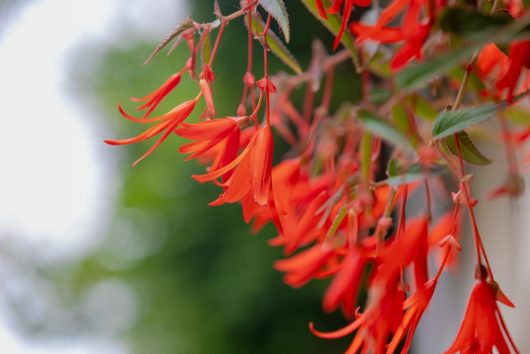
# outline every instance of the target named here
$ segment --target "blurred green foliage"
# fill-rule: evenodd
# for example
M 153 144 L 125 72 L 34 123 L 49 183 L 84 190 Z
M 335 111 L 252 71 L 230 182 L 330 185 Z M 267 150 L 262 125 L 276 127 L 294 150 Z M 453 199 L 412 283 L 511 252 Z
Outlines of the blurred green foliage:
M 282 257 L 281 252 L 267 245 L 267 239 L 276 235 L 272 227 L 266 228 L 256 237 L 251 237 L 249 226 L 244 224 L 239 205 L 231 205 L 215 208 L 208 207 L 207 203 L 216 198 L 220 189 L 211 185 L 199 185 L 189 176 L 204 169 L 193 162 L 184 162 L 184 157 L 177 150 L 182 141 L 173 135 L 156 152 L 133 169 L 129 165 L 150 147 L 151 142 L 109 149 L 119 149 L 125 154 L 120 161 L 123 178 L 118 204 L 107 238 L 97 253 L 86 259 L 76 272 L 75 277 L 79 291 L 103 279 L 122 279 L 133 289 L 138 299 L 138 312 L 133 325 L 123 336 L 136 353 L 205 353 L 341 353 L 348 341 L 325 341 L 315 338 L 307 329 L 308 321 L 315 321 L 320 329 L 334 329 L 346 324 L 340 314 L 324 315 L 321 309 L 321 298 L 327 282 L 312 283 L 302 289 L 292 290 L 282 283 L 282 275 L 272 269 L 273 261 Z M 132 111 L 133 107 L 125 102 L 126 97 L 148 93 L 184 64 L 187 52 L 183 45 L 171 56 L 160 55 L 148 66 L 139 66 L 154 47 L 155 43 L 129 43 L 127 48 L 111 47 L 88 80 L 88 89 L 97 94 L 115 130 L 113 138 L 133 136 L 141 131 L 143 127 L 120 119 L 115 107 L 117 102 L 123 102 L 126 110 Z M 220 114 L 233 114 L 240 98 L 242 76 L 246 67 L 246 32 L 240 20 L 228 25 L 214 68 L 216 75 L 216 103 Z M 293 36 L 289 48 L 306 68 L 309 61 L 312 38 L 319 37 L 332 44 L 331 38 L 298 2 L 288 2 Z M 357 100 L 358 92 L 351 66 L 339 67 L 336 100 Z M 197 85 L 187 77 L 157 111 L 164 112 L 181 102 L 196 95 Z M 213 1 L 193 1 L 193 17 L 199 20 L 212 20 Z M 237 1 L 221 3 L 224 13 L 234 12 Z M 273 60 L 271 71 L 287 70 L 278 60 Z M 259 54 L 255 77 L 260 78 Z

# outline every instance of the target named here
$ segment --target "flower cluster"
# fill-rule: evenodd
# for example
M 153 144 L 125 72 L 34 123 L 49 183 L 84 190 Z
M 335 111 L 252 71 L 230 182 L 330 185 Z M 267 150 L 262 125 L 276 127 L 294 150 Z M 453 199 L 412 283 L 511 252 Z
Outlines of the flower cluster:
M 215 2 L 216 21 L 202 24 L 187 19 L 168 38 L 181 37 L 189 49 L 189 61 L 156 90 L 137 100 L 142 117 L 135 117 L 118 107 L 123 118 L 151 126 L 134 138 L 105 141 L 113 145 L 139 143 L 158 136 L 158 140 L 134 165 L 149 155 L 173 133 L 190 141 L 179 150 L 206 167 L 205 173 L 191 176 L 200 183 L 215 183 L 221 192 L 210 204 L 240 203 L 244 220 L 256 231 L 271 222 L 278 232 L 268 243 L 284 250 L 285 258 L 275 262 L 274 269 L 284 273 L 284 283 L 296 288 L 316 279 L 330 279 L 323 300 L 324 312 L 341 310 L 350 323 L 341 329 L 325 333 L 311 323 L 310 330 L 321 338 L 337 338 L 355 333 L 347 353 L 408 353 L 415 330 L 432 298 L 444 269 L 456 262 L 462 223 L 466 209 L 472 228 L 476 254 L 476 280 L 460 331 L 446 353 L 491 353 L 494 347 L 501 353 L 517 352 L 497 303 L 513 306 L 494 279 L 473 209 L 479 200 L 473 198 L 466 163 L 480 165 L 491 162 L 472 144 L 472 126 L 498 115 L 509 164 L 508 179 L 490 195 L 517 197 L 524 191 L 517 153 L 530 137 L 530 125 L 512 133 L 509 110 L 528 112 L 528 90 L 530 86 L 530 42 L 521 34 L 530 22 L 530 9 L 518 0 L 497 0 L 483 9 L 451 4 L 443 0 L 393 0 L 381 11 L 368 0 L 300 0 L 335 34 L 334 53 L 328 56 L 320 43 L 315 45 L 311 68 L 304 73 L 270 27 L 274 19 L 288 39 L 288 22 L 284 1 L 242 0 L 240 10 L 224 16 Z M 248 32 L 248 67 L 242 79 L 242 100 L 234 106 L 234 116 L 216 116 L 213 64 L 227 23 L 242 17 Z M 361 79 L 361 102 L 343 102 L 338 109 L 333 97 L 335 68 L 351 59 Z M 189 100 L 179 104 L 166 113 L 153 117 L 154 110 L 179 84 L 186 74 L 197 83 L 197 90 Z M 268 69 L 269 52 L 276 54 L 298 73 L 271 76 Z M 263 47 L 264 76 L 257 81 L 254 76 L 254 39 Z M 283 139 L 292 148 L 278 160 L 274 158 L 275 139 Z M 350 20 L 356 8 L 378 15 L 375 21 Z M 305 101 L 301 109 L 291 97 L 294 90 L 305 86 Z M 217 29 L 217 36 L 212 49 L 206 38 Z M 419 212 L 411 213 L 408 202 L 423 205 Z M 366 288 L 367 302 L 361 304 L 358 294 Z M 202 100 L 204 111 L 195 112 Z M 199 121 L 188 119 L 198 112 Z

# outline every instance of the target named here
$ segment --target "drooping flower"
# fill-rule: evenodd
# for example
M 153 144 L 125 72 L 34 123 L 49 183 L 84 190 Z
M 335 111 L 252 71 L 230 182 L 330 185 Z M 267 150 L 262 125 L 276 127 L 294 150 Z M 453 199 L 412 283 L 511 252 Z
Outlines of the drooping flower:
M 397 70 L 404 66 L 409 60 L 415 57 L 420 60 L 422 57 L 422 48 L 424 43 L 428 37 L 432 26 L 431 21 L 426 20 L 422 20 L 421 16 L 423 1 L 419 0 L 396 0 L 383 11 L 377 23 L 372 26 L 356 22 L 351 24 L 351 30 L 357 37 L 357 42 L 361 43 L 365 40 L 369 39 L 383 43 L 393 43 L 405 41 L 404 45 L 396 52 L 391 62 L 391 69 Z M 408 7 L 405 13 L 400 28 L 388 27 L 387 24 L 395 18 L 408 4 Z
M 356 300 L 364 269 L 368 259 L 360 251 L 353 249 L 342 261 L 339 269 L 326 291 L 323 300 L 323 307 L 326 312 L 332 312 L 342 305 L 343 314 L 348 318 L 353 318 L 355 311 Z
M 496 86 L 499 92 L 507 91 L 507 100 L 512 101 L 524 68 L 530 69 L 530 41 L 519 41 L 511 44 L 509 54 L 510 62 L 507 70 L 504 76 L 497 82 Z
M 436 286 L 436 282 L 430 282 L 420 291 L 416 291 L 415 293 L 405 300 L 404 305 L 405 315 L 404 313 L 402 321 L 387 347 L 386 353 L 390 354 L 395 353 L 400 343 L 406 338 L 400 353 L 408 353 L 415 331 L 420 320 L 428 306 L 432 298 Z
M 183 102 L 168 112 L 158 117 L 148 118 L 137 118 L 129 115 L 119 106 L 120 113 L 126 118 L 134 122 L 145 124 L 152 123 L 157 123 L 142 133 L 133 138 L 117 140 L 105 140 L 106 143 L 112 145 L 124 145 L 138 143 L 149 139 L 162 133 L 162 135 L 148 151 L 133 163 L 134 166 L 151 154 L 156 149 L 193 111 L 202 93 L 199 93 L 194 99 Z
M 405 294 L 398 284 L 398 279 L 397 277 L 385 287 L 377 286 L 378 287 L 371 286 L 367 308 L 362 314 L 357 313 L 357 318 L 352 322 L 343 328 L 332 332 L 323 332 L 315 329 L 313 323 L 310 323 L 309 327 L 312 333 L 320 338 L 329 339 L 334 339 L 343 337 L 357 331 L 350 345 L 344 354 L 369 353 L 383 354 L 389 337 L 398 330 L 403 318 L 403 306 L 405 299 Z
M 484 280 L 478 280 L 470 296 L 463 322 L 453 343 L 445 352 L 447 354 L 460 353 L 492 353 L 494 346 L 500 354 L 509 354 L 511 351 L 507 343 L 508 338 L 515 352 L 518 352 L 513 343 L 508 332 L 504 328 L 502 316 L 496 302 L 496 296 L 491 286 Z
M 380 258 L 382 263 L 378 271 L 377 278 L 384 283 L 391 281 L 399 272 L 402 269 L 412 262 L 420 265 L 425 264 L 427 253 L 428 221 L 428 217 L 417 217 L 407 221 L 402 237 L 395 240 L 385 249 L 381 253 Z M 417 280 L 417 284 L 422 286 L 427 281 L 424 267 L 416 267 L 415 272 L 416 278 L 420 277 L 421 279 Z
M 214 170 L 222 167 L 233 161 L 236 158 L 239 151 L 241 133 L 236 120 L 231 118 L 219 118 L 205 121 L 194 124 L 183 124 L 175 130 L 176 134 L 187 139 L 194 140 L 193 142 L 182 145 L 179 149 L 180 153 L 190 154 L 185 160 L 198 159 L 204 163 L 211 163 L 210 169 Z M 228 173 L 222 177 L 224 183 L 232 174 Z
M 317 244 L 310 248 L 301 252 L 290 258 L 276 261 L 274 265 L 274 269 L 287 273 L 284 278 L 285 283 L 293 287 L 297 288 L 303 285 L 313 278 L 329 260 L 334 254 L 332 247 L 326 243 L 321 244 Z
M 169 93 L 181 82 L 182 75 L 183 70 L 172 75 L 157 89 L 145 96 L 141 98 L 131 98 L 132 102 L 144 103 L 138 107 L 137 106 L 137 111 L 146 110 L 144 114 L 144 118 L 148 117 L 152 112 Z
M 255 132 L 246 148 L 231 162 L 217 169 L 202 175 L 194 175 L 193 178 L 202 183 L 215 180 L 233 171 L 232 175 L 226 183 L 226 189 L 212 205 L 220 205 L 224 203 L 234 203 L 240 201 L 250 191 L 256 203 L 260 205 L 267 205 L 271 188 L 271 177 L 273 146 L 273 140 L 271 131 L 269 126 L 263 126 Z
M 333 45 L 333 48 L 336 49 L 340 43 L 343 36 L 347 27 L 351 14 L 355 6 L 363 7 L 367 7 L 371 5 L 371 0 L 334 0 L 330 7 L 327 10 L 324 5 L 323 0 L 315 0 L 316 7 L 319 14 L 322 18 L 327 19 L 329 14 L 338 14 L 342 11 L 342 19 L 341 24 Z

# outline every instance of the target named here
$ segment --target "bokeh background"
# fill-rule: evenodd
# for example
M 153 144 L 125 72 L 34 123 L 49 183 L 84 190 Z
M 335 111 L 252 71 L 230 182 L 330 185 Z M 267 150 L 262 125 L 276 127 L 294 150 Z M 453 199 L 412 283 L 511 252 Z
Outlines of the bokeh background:
M 134 136 L 140 128 L 121 119 L 116 108 L 117 102 L 129 107 L 128 97 L 144 95 L 155 88 L 184 63 L 186 51 L 177 49 L 171 56 L 160 55 L 148 66 L 140 65 L 155 46 L 178 22 L 191 15 L 198 20 L 211 20 L 213 0 L 0 0 L 0 106 L 4 133 L 0 139 L 0 352 L 11 354 L 75 353 L 234 354 L 257 353 L 341 353 L 348 341 L 323 341 L 312 336 L 307 329 L 308 321 L 316 321 L 321 328 L 338 328 L 346 324 L 339 314 L 324 315 L 321 310 L 321 297 L 326 284 L 315 282 L 295 291 L 282 283 L 281 274 L 272 270 L 272 262 L 282 254 L 267 245 L 267 239 L 275 235 L 271 227 L 252 237 L 241 217 L 239 207 L 208 208 L 207 203 L 216 197 L 216 188 L 196 184 L 189 176 L 202 168 L 184 160 L 177 150 L 180 142 L 175 136 L 134 169 L 130 163 L 149 148 L 150 142 L 119 148 L 103 145 L 103 139 Z M 505 292 L 515 291 L 514 301 L 522 306 L 518 313 L 508 315 L 523 351 L 528 314 L 528 245 L 511 241 L 514 237 L 527 238 L 528 221 L 505 204 L 497 204 L 483 215 L 506 213 L 505 223 L 491 222 L 485 234 L 501 279 L 508 278 Z M 449 275 L 433 305 L 434 309 L 420 330 L 417 353 L 438 353 L 448 345 L 456 332 L 470 287 L 470 272 L 459 272 L 460 276 Z M 232 114 L 240 97 L 241 79 L 246 63 L 245 31 L 238 20 L 228 27 L 215 66 L 219 114 Z M 288 1 L 293 37 L 289 47 L 305 67 L 309 61 L 312 37 L 318 37 L 331 44 L 332 39 L 298 2 Z M 358 90 L 347 65 L 337 75 L 337 101 L 358 99 Z M 177 91 L 166 100 L 160 112 L 189 97 L 192 84 L 185 79 Z M 236 11 L 239 0 L 221 0 L 225 13 Z M 279 62 L 273 61 L 272 71 L 285 70 Z M 527 197 L 519 208 L 529 210 Z M 504 242 L 494 241 L 500 232 Z

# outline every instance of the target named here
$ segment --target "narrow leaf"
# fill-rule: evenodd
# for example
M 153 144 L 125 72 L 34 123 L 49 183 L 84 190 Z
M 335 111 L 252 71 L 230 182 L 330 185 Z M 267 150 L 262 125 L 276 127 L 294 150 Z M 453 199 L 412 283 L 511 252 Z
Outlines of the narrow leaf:
M 498 111 L 507 105 L 503 103 L 497 104 L 489 103 L 481 106 L 465 108 L 454 111 L 445 111 L 439 114 L 433 126 L 432 131 L 433 137 L 436 139 L 440 139 L 452 135 L 469 127 L 480 123 L 494 116 Z
M 358 117 L 362 123 L 365 129 L 373 134 L 382 138 L 388 142 L 398 146 L 405 146 L 410 148 L 411 146 L 407 138 L 403 135 L 391 125 L 383 119 L 376 116 L 370 112 L 362 110 L 358 113 Z
M 276 20 L 284 36 L 286 42 L 289 43 L 290 39 L 290 28 L 288 15 L 284 1 L 285 0 L 259 0 L 259 4 Z
M 436 57 L 425 62 L 417 64 L 413 64 L 398 72 L 396 79 L 397 86 L 403 89 L 414 89 L 421 88 L 430 81 L 441 75 L 470 58 L 474 49 L 473 47 L 464 47 Z
M 391 176 L 384 181 L 386 184 L 395 189 L 401 185 L 408 184 L 419 181 L 426 177 L 431 177 L 439 175 L 445 172 L 447 170 L 441 166 L 437 166 L 430 169 L 423 167 L 419 164 L 415 164 L 410 167 L 406 173 L 402 173 L 398 175 Z M 393 166 L 391 173 L 397 173 L 397 171 L 401 172 L 397 166 Z
M 474 144 L 466 132 L 462 131 L 457 134 L 459 139 L 460 145 L 460 149 L 462 154 L 462 158 L 467 162 L 471 164 L 478 165 L 489 165 L 492 161 L 483 155 Z M 456 143 L 455 137 L 452 135 L 441 140 L 441 145 L 446 151 L 451 153 L 457 156 L 459 155 L 458 150 Z
M 208 32 L 202 43 L 201 48 L 201 56 L 202 64 L 205 65 L 209 62 L 211 56 L 212 48 L 211 37 L 209 32 Z
M 296 59 L 289 51 L 274 32 L 269 29 L 266 36 L 268 46 L 274 54 L 296 73 L 299 74 L 303 72 L 300 65 Z M 265 28 L 265 25 L 262 20 L 256 17 L 253 17 L 251 22 L 253 32 L 258 33 L 262 33 Z
M 155 56 L 172 41 L 179 36 L 184 32 L 189 29 L 193 28 L 193 20 L 190 18 L 188 18 L 176 26 L 159 44 L 155 49 L 144 62 L 143 65 L 145 65 L 152 61 Z

